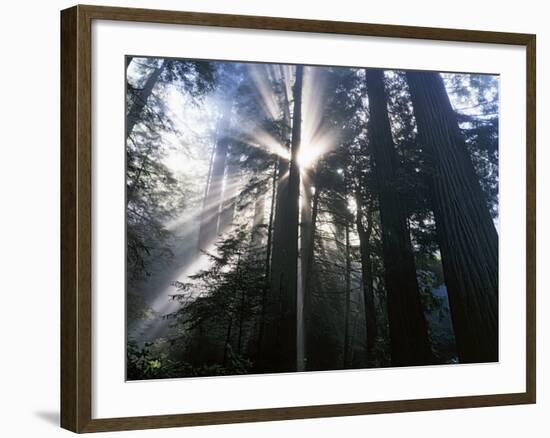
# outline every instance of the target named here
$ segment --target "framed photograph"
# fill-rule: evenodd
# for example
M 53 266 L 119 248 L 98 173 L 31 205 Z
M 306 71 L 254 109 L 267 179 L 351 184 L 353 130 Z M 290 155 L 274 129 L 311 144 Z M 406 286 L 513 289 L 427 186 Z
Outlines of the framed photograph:
M 61 12 L 61 426 L 76 433 L 535 403 L 535 35 L 495 32 L 86 6 L 76 6 Z

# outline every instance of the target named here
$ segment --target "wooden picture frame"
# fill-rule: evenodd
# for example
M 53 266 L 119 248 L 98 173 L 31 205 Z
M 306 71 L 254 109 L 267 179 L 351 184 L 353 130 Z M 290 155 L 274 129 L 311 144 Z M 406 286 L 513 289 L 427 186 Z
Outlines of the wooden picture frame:
M 536 175 L 535 141 L 536 80 L 535 75 L 536 35 L 526 34 L 309 20 L 281 18 L 89 6 L 80 5 L 61 11 L 61 426 L 77 433 L 138 429 L 343 416 L 536 403 L 536 290 L 535 279 Z M 92 419 L 92 210 L 92 158 L 91 153 L 92 131 L 92 97 L 91 82 L 92 60 L 92 24 L 93 20 L 105 20 L 286 31 L 461 42 L 469 42 L 524 46 L 526 50 L 526 121 L 527 169 L 526 218 L 527 222 L 526 251 L 526 392 L 516 393 L 308 406 L 120 418 Z

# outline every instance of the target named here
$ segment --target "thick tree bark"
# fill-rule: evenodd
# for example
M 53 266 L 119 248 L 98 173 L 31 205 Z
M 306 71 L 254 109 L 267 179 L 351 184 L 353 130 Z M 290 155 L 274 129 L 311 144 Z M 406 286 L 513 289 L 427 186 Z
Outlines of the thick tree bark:
M 132 132 L 136 123 L 140 120 L 142 112 L 146 105 L 148 100 L 164 69 L 164 61 L 162 61 L 160 65 L 156 68 L 153 71 L 148 77 L 143 88 L 142 89 L 135 98 L 128 112 L 126 119 L 126 138 L 128 138 Z M 130 59 L 128 56 L 126 60 Z
M 357 188 L 355 193 L 357 210 L 356 217 L 356 226 L 359 238 L 360 246 L 363 294 L 365 317 L 366 340 L 367 360 L 369 365 L 373 365 L 375 343 L 378 332 L 374 299 L 374 293 L 373 276 L 370 239 L 372 234 L 372 212 L 369 206 L 365 215 L 363 212 L 363 202 L 361 194 Z M 366 227 L 363 219 L 366 215 Z
M 284 234 L 285 212 L 285 204 L 288 193 L 288 182 L 290 158 L 291 128 L 292 123 L 290 111 L 290 102 L 284 85 L 283 88 L 283 119 L 282 142 L 288 151 L 288 156 L 278 158 L 277 181 L 276 185 L 277 189 L 275 206 L 274 211 L 273 238 L 273 245 L 271 261 L 271 270 L 270 280 L 280 272 L 284 261 L 282 251 L 282 246 L 278 243 L 283 241 Z M 274 290 L 272 285 L 272 294 L 275 294 Z
M 288 151 L 288 156 L 279 157 L 273 177 L 274 178 L 272 204 L 270 216 L 271 223 L 270 232 L 268 236 L 268 250 L 266 258 L 266 278 L 269 285 L 263 293 L 262 322 L 258 339 L 259 353 L 257 364 L 260 371 L 271 371 L 276 355 L 275 346 L 277 334 L 277 328 L 281 310 L 279 288 L 275 288 L 274 278 L 279 278 L 284 268 L 283 247 L 284 233 L 285 204 L 288 193 L 288 181 L 291 135 L 291 118 L 289 97 L 286 92 L 286 87 L 283 87 L 283 114 L 282 143 Z
M 489 211 L 486 198 L 482 190 L 442 79 L 438 73 L 424 72 L 408 72 L 407 75 L 420 141 L 424 148 L 428 171 L 431 181 L 434 214 L 435 218 L 458 353 L 461 363 L 498 361 L 498 236 Z
M 407 217 L 397 185 L 396 177 L 397 157 L 392 137 L 387 108 L 387 100 L 384 85 L 384 70 L 366 69 L 366 80 L 370 115 L 369 126 L 369 137 L 373 153 L 378 189 L 382 234 L 383 254 L 387 295 L 391 345 L 392 364 L 399 366 L 420 365 L 430 363 L 432 358 L 425 317 L 418 287 L 414 257 L 407 224 Z
M 287 176 L 286 171 L 279 179 L 279 185 L 277 199 L 277 209 L 273 245 L 273 253 L 270 302 L 270 314 L 265 326 L 263 356 L 270 371 L 295 371 L 297 367 L 297 284 L 299 207 L 300 171 L 297 164 L 297 159 L 300 147 L 301 127 L 301 111 L 303 66 L 297 66 L 294 88 L 294 105 L 291 147 L 291 157 Z

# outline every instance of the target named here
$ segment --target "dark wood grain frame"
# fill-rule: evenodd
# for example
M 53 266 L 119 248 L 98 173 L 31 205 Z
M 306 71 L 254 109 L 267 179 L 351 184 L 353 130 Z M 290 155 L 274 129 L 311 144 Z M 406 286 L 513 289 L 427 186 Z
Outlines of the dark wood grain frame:
M 478 407 L 536 403 L 536 242 L 536 147 L 536 36 L 526 34 L 387 25 L 264 17 L 89 6 L 80 5 L 61 11 L 61 426 L 75 432 L 90 432 L 280 420 Z M 136 417 L 92 419 L 92 293 L 91 282 L 92 214 L 91 97 L 91 25 L 93 20 L 111 20 L 305 32 L 515 45 L 526 46 L 527 170 L 526 311 L 526 392 L 520 393 L 326 405 Z

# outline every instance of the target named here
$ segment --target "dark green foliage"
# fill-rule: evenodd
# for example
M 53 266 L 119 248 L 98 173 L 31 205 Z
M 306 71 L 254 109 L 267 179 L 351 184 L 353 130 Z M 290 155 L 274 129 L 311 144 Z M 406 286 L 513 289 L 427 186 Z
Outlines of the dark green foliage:
M 146 342 L 142 348 L 138 348 L 136 343 L 130 341 L 127 346 L 127 380 L 145 380 L 165 378 L 195 377 L 216 376 L 246 374 L 251 371 L 251 362 L 247 359 L 239 355 L 233 353 L 229 353 L 226 365 L 214 364 L 208 364 L 196 365 L 180 360 L 174 360 L 170 358 L 171 349 L 155 352 L 153 352 L 154 344 Z
M 250 243 L 252 238 L 251 229 L 243 227 L 216 244 L 216 255 L 210 254 L 211 267 L 190 277 L 191 283 L 173 282 L 177 292 L 171 297 L 180 303 L 180 309 L 167 316 L 184 336 L 195 332 L 199 335 L 206 330 L 209 334 L 207 341 L 195 346 L 192 342 L 183 353 L 183 359 L 190 357 L 187 361 L 195 365 L 200 365 L 202 361 L 210 365 L 216 365 L 216 359 L 224 365 L 235 368 L 239 362 L 241 367 L 249 369 L 253 364 L 245 357 L 250 357 L 252 345 L 249 331 L 255 326 L 261 299 L 261 292 L 266 287 L 262 254 L 255 248 L 251 248 Z M 209 358 L 214 358 L 211 364 Z

